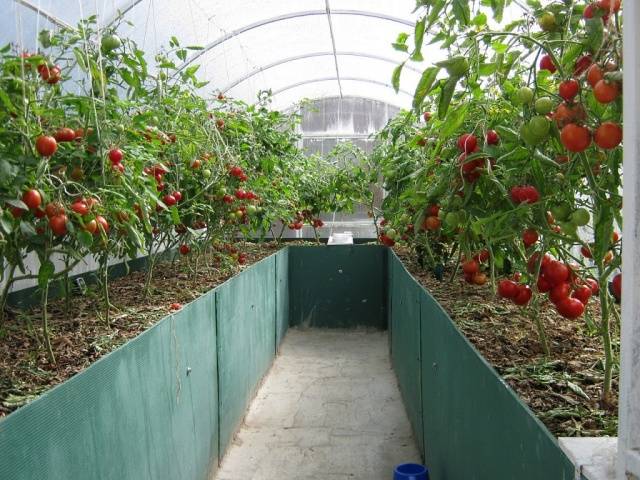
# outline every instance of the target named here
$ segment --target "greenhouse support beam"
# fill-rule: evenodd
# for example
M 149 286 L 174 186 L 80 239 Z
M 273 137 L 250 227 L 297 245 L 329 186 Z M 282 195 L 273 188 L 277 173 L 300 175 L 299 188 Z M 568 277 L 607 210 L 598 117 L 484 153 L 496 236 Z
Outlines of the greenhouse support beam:
M 317 83 L 337 80 L 336 76 L 331 76 L 327 77 L 323 77 L 312 79 L 303 80 L 286 86 L 273 91 L 272 94 L 274 96 L 291 89 L 301 86 L 313 83 Z M 390 88 L 394 88 L 391 84 L 377 80 L 360 77 L 342 77 L 342 81 L 353 81 L 374 84 Z M 398 92 L 408 95 L 412 97 L 414 95 L 404 89 L 399 89 Z
M 221 90 L 223 93 L 228 91 L 245 81 L 254 76 L 265 71 L 283 64 L 295 61 L 314 57 L 327 56 L 333 55 L 333 52 L 327 51 L 322 52 L 313 52 L 287 57 L 257 68 L 243 75 L 227 85 Z M 343 51 L 339 51 L 335 53 L 338 57 L 343 56 L 350 56 L 373 59 L 397 65 L 399 62 L 392 58 L 380 55 L 365 52 Z M 404 69 L 408 69 L 416 73 L 421 74 L 421 70 L 410 65 L 405 65 Z
M 274 23 L 303 17 L 312 16 L 327 15 L 326 10 L 311 10 L 309 11 L 293 12 L 258 21 L 239 28 L 226 34 L 211 42 L 180 65 L 175 73 L 181 72 L 188 65 L 219 45 L 237 36 L 257 28 Z M 332 10 L 332 15 L 345 15 L 369 17 L 406 25 L 414 28 L 414 23 L 404 19 L 380 13 L 374 12 L 355 10 L 340 10 Z
M 331 9 L 330 5 L 329 0 L 325 0 L 326 11 L 329 29 L 331 39 L 332 47 L 334 62 L 336 73 L 336 77 L 339 89 L 339 94 L 340 98 L 343 98 L 343 93 L 338 61 L 335 38 L 331 14 Z
M 619 436 L 618 445 L 618 480 L 640 479 L 640 296 L 636 293 L 640 282 L 640 248 L 637 243 L 640 236 L 640 172 L 638 166 L 640 154 L 640 31 L 637 27 L 640 23 L 640 2 L 632 1 L 624 4 L 624 19 L 626 27 L 623 31 L 624 83 L 624 128 L 623 170 L 624 174 L 623 211 L 624 224 L 623 233 L 623 261 L 621 341 L 620 367 Z
M 46 11 L 39 6 L 34 4 L 27 0 L 14 0 L 14 2 L 27 8 L 35 12 L 52 23 L 60 27 L 72 29 L 72 26 L 54 15 Z

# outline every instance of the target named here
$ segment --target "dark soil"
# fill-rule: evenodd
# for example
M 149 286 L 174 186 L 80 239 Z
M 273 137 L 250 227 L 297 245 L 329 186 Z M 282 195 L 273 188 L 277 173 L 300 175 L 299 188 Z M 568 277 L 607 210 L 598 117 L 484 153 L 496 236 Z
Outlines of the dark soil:
M 111 325 L 107 327 L 102 313 L 103 303 L 96 289 L 90 289 L 86 295 L 72 297 L 71 315 L 65 320 L 64 299 L 49 303 L 50 327 L 56 364 L 49 361 L 43 342 L 41 323 L 41 311 L 38 307 L 28 311 L 9 311 L 4 330 L 0 330 L 0 419 L 54 386 L 65 381 L 103 356 L 149 328 L 170 313 L 171 303 L 186 304 L 218 285 L 248 266 L 273 253 L 279 248 L 277 244 L 248 244 L 237 245 L 247 256 L 246 265 L 240 266 L 230 260 L 214 261 L 214 257 L 199 258 L 197 272 L 194 267 L 193 255 L 180 258 L 173 264 L 169 262 L 158 264 L 154 270 L 151 293 L 146 297 L 142 295 L 146 272 L 139 271 L 111 281 L 109 285 L 109 294 L 113 307 L 111 311 Z
M 538 341 L 537 331 L 529 311 L 495 296 L 490 284 L 483 286 L 470 285 L 459 275 L 450 283 L 451 272 L 446 272 L 443 282 L 436 280 L 432 274 L 421 269 L 407 250 L 398 249 L 398 253 L 409 270 L 446 310 L 459 328 L 555 436 L 615 436 L 617 431 L 617 410 L 618 380 L 616 371 L 613 384 L 613 404 L 603 407 L 600 402 L 603 374 L 602 361 L 604 354 L 599 337 L 588 322 L 596 323 L 599 317 L 598 301 L 591 298 L 586 315 L 573 321 L 562 318 L 548 302 L 544 301 L 540 311 L 550 343 L 551 356 L 545 357 Z M 619 345 L 619 327 L 613 324 L 614 345 Z

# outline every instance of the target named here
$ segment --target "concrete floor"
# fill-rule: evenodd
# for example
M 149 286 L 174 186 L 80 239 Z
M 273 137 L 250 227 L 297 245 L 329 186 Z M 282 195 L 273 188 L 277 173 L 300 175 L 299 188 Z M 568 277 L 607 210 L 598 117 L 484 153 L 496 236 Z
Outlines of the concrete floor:
M 420 456 L 417 450 L 389 358 L 387 332 L 331 330 L 305 330 L 291 329 L 284 340 L 281 351 L 249 410 L 245 422 L 225 457 L 216 478 L 222 480 L 391 480 L 394 465 L 405 462 L 419 462 Z

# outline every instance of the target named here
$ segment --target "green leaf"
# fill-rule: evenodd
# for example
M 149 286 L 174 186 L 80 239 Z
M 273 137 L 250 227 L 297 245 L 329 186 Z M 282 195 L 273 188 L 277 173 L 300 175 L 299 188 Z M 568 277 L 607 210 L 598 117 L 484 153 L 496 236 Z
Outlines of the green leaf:
M 491 46 L 494 51 L 499 54 L 505 54 L 508 49 L 508 45 L 498 41 L 491 42 Z
M 406 42 L 409 36 L 406 32 L 401 32 L 396 39 L 396 40 L 392 45 L 394 49 L 400 51 L 404 52 L 408 52 L 408 47 L 406 44 Z
M 433 24 L 439 20 L 441 12 L 445 7 L 447 3 L 445 0 L 438 0 L 432 3 L 430 12 L 427 18 L 427 22 L 426 29 L 429 30 Z
M 496 72 L 497 68 L 497 67 L 496 63 L 485 63 L 487 64 L 482 64 L 479 68 L 479 75 L 482 76 L 486 76 L 491 75 Z
M 7 199 L 5 202 L 11 206 L 17 208 L 27 211 L 29 210 L 29 208 L 22 200 L 16 199 Z
M 459 78 L 455 77 L 450 77 L 444 84 L 441 88 L 440 95 L 438 103 L 438 116 L 441 120 L 445 118 L 456 86 Z
M 443 126 L 439 133 L 441 137 L 447 137 L 453 135 L 463 124 L 466 118 L 468 110 L 468 104 L 464 103 L 466 104 L 461 105 L 454 109 L 450 110 L 444 122 L 443 121 Z
M 38 273 L 38 284 L 41 289 L 45 288 L 55 273 L 55 267 L 52 261 L 48 259 L 41 263 Z
M 8 219 L 5 215 L 1 215 L 3 216 L 0 216 L 0 227 L 5 234 L 9 234 L 12 230 L 12 223 L 9 218 Z
M 585 28 L 586 34 L 586 45 L 589 50 L 594 54 L 598 52 L 601 48 L 603 44 L 604 38 L 604 28 L 602 20 L 599 18 L 592 18 L 586 20 Z
M 91 247 L 91 246 L 93 242 L 93 235 L 87 231 L 81 230 L 80 232 L 79 230 L 77 237 L 79 242 L 83 247 L 87 248 Z
M 459 23 L 465 26 L 469 24 L 470 20 L 470 11 L 469 4 L 468 0 L 453 0 L 452 5 L 454 16 Z
M 506 1 L 507 0 L 491 0 L 491 7 L 493 11 L 493 14 L 494 18 L 497 22 L 501 22 L 503 18 L 504 9 Z
M 414 42 L 415 46 L 411 58 L 415 61 L 422 61 L 423 59 L 421 52 L 422 47 L 424 38 L 426 18 L 423 18 L 416 23 L 414 31 Z
M 436 67 L 430 67 L 424 71 L 415 91 L 413 103 L 413 108 L 417 113 L 421 113 L 420 110 L 424 99 L 431 89 L 435 81 L 440 68 Z
M 80 48 L 76 47 L 73 50 L 73 52 L 79 67 L 84 71 L 88 71 L 88 67 L 86 61 L 86 59 L 84 53 Z
M 486 26 L 487 22 L 487 18 L 486 14 L 482 13 L 478 13 L 474 18 L 471 23 L 477 27 L 481 27 Z
M 7 183 L 11 181 L 17 175 L 18 169 L 15 165 L 13 165 L 6 160 L 2 158 L 0 161 L 0 180 L 4 181 Z
M 37 233 L 33 225 L 30 223 L 21 220 L 20 225 L 20 230 L 23 235 L 29 238 L 34 237 L 38 234 Z
M 174 206 L 172 206 L 170 210 L 172 220 L 174 225 L 179 225 L 181 222 L 182 224 L 179 214 L 178 209 Z
M 394 69 L 392 76 L 392 85 L 396 93 L 399 91 L 400 83 L 400 78 L 402 70 L 406 62 L 403 62 Z

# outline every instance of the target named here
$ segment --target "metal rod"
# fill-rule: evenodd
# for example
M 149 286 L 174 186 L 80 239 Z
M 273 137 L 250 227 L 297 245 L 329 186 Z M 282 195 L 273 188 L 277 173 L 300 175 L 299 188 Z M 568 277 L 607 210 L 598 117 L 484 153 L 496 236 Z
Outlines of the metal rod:
M 50 21 L 52 23 L 60 27 L 71 29 L 73 28 L 71 25 L 65 22 L 61 19 L 48 12 L 36 5 L 27 0 L 14 0 L 14 2 L 34 11 L 34 12 Z

